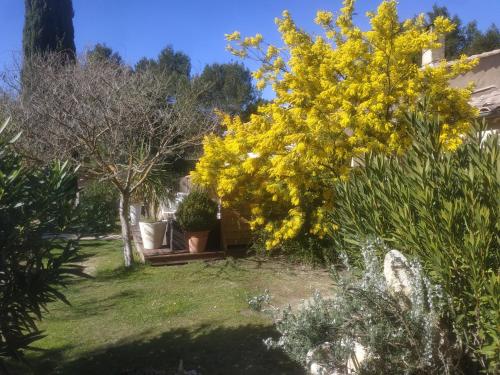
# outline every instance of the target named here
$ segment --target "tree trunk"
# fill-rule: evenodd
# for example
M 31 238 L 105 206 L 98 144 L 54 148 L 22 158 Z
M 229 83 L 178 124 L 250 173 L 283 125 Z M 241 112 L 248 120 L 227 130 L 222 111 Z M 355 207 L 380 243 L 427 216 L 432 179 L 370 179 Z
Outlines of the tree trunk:
M 131 231 L 129 218 L 130 204 L 130 196 L 125 193 L 120 193 L 120 205 L 119 210 L 121 226 L 122 234 L 123 247 L 123 251 L 124 261 L 125 267 L 129 267 L 133 264 L 133 259 L 131 239 Z

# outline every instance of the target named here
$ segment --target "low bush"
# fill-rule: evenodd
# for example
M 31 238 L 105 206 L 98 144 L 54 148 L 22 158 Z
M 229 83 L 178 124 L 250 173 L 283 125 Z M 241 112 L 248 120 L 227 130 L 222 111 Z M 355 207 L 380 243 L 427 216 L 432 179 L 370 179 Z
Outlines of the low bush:
M 193 232 L 200 231 L 210 230 L 215 226 L 217 219 L 217 215 L 218 205 L 206 192 L 194 190 L 180 203 L 176 213 L 176 217 L 179 223 L 184 230 Z
M 453 335 L 443 317 L 446 306 L 446 301 L 440 288 L 434 285 L 425 277 L 417 263 L 409 264 L 414 275 L 410 296 L 411 306 L 410 310 L 401 304 L 401 296 L 388 291 L 377 252 L 389 250 L 379 242 L 373 242 L 362 247 L 365 270 L 360 277 L 348 272 L 337 275 L 339 288 L 331 299 L 324 299 L 318 294 L 297 311 L 288 308 L 278 314 L 276 326 L 281 335 L 278 340 L 267 339 L 266 343 L 269 347 L 280 348 L 293 359 L 305 366 L 308 351 L 329 342 L 330 350 L 323 363 L 325 367 L 340 374 L 348 374 L 347 365 L 351 360 L 358 374 L 460 374 L 461 345 L 453 340 Z M 365 360 L 354 365 L 353 355 L 357 346 L 362 346 L 366 354 Z
M 269 304 L 271 299 L 271 295 L 270 295 L 268 290 L 265 290 L 263 294 L 257 295 L 250 297 L 247 301 L 250 308 L 251 309 L 258 312 L 262 311 L 263 306 Z
M 494 373 L 500 364 L 500 338 L 498 326 L 500 319 L 500 243 L 499 239 L 500 221 L 500 169 L 498 137 L 482 140 L 484 126 L 476 125 L 455 152 L 444 152 L 440 141 L 444 126 L 435 118 L 428 115 L 423 107 L 422 111 L 408 116 L 414 140 L 413 145 L 404 156 L 385 157 L 367 154 L 363 167 L 354 170 L 349 181 L 336 185 L 336 206 L 331 212 L 330 219 L 339 229 L 331 235 L 335 248 L 346 250 L 351 260 L 359 263 L 361 258 L 359 250 L 361 242 L 372 236 L 383 238 L 386 243 L 418 259 L 433 282 L 442 286 L 443 290 L 452 300 L 450 313 L 459 336 L 468 347 L 480 367 Z

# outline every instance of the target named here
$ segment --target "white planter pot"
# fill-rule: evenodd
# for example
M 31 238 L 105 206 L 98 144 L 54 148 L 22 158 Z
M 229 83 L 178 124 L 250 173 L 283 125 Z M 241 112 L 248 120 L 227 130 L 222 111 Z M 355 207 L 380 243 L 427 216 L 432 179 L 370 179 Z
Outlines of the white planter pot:
M 133 203 L 135 204 L 131 204 L 129 209 L 130 221 L 131 225 L 135 226 L 139 224 L 140 219 L 141 215 L 142 204 L 138 203 Z
M 143 245 L 144 250 L 158 249 L 162 246 L 166 231 L 167 222 L 159 222 L 148 223 L 144 222 L 139 222 L 139 224 Z

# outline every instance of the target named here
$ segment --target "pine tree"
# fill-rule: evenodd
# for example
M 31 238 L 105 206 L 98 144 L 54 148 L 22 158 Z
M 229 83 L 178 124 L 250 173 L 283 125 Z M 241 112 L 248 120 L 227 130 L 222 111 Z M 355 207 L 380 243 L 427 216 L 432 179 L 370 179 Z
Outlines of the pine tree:
M 23 33 L 23 48 L 25 60 L 34 54 L 50 52 L 62 52 L 69 60 L 74 60 L 76 51 L 74 39 L 73 17 L 74 15 L 72 0 L 25 0 L 25 23 Z
M 441 16 L 449 19 L 456 25 L 455 29 L 446 35 L 445 40 L 445 54 L 446 58 L 450 60 L 458 58 L 469 43 L 471 42 L 467 40 L 465 30 L 467 28 L 462 25 L 462 20 L 456 15 L 452 16 L 450 12 L 446 6 L 439 6 L 436 4 L 434 4 L 431 12 L 426 12 L 429 20 L 429 24 L 432 24 L 437 17 Z
M 240 114 L 248 108 L 256 99 L 256 91 L 253 85 L 251 72 L 241 64 L 237 63 L 216 64 L 206 65 L 200 76 L 196 78 L 196 82 L 205 87 L 205 91 L 202 96 L 202 100 L 206 106 L 217 108 L 232 115 Z
M 112 64 L 120 65 L 124 63 L 123 59 L 119 53 L 114 51 L 114 50 L 103 43 L 97 43 L 92 49 L 87 52 L 87 59 L 92 61 L 114 63 Z
M 477 23 L 473 23 L 467 30 L 471 35 L 471 41 L 464 52 L 469 55 L 477 54 L 493 50 L 500 48 L 500 31 L 497 26 L 493 23 L 485 32 L 482 32 L 477 29 Z
M 148 70 L 152 72 L 165 82 L 166 89 L 162 96 L 169 96 L 178 91 L 180 87 L 190 83 L 191 65 L 191 61 L 188 55 L 181 51 L 175 51 L 172 46 L 167 46 L 161 51 L 156 59 L 147 58 L 145 57 L 139 60 L 135 66 L 135 70 L 139 72 Z

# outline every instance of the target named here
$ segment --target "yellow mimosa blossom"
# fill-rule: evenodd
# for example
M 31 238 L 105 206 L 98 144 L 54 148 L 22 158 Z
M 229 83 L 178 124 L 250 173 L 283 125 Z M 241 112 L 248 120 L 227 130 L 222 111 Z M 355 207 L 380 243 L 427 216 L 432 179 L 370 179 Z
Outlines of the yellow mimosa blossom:
M 316 17 L 314 21 L 319 25 L 327 26 L 330 25 L 333 19 L 333 13 L 326 11 L 318 11 L 316 15 Z
M 229 34 L 225 34 L 225 37 L 227 41 L 235 41 L 240 40 L 241 36 L 240 32 L 238 31 L 234 31 L 233 33 Z
M 339 228 L 328 222 L 327 214 L 333 205 L 332 185 L 349 177 L 352 160 L 372 151 L 395 154 L 404 152 L 410 141 L 405 113 L 413 109 L 424 96 L 430 98 L 431 110 L 438 114 L 444 125 L 441 140 L 446 149 L 453 150 L 461 143 L 460 134 L 466 131 L 475 115 L 475 111 L 468 103 L 472 89 L 455 89 L 448 85 L 450 79 L 469 70 L 476 62 L 463 57 L 452 64 L 444 62 L 436 66 L 421 68 L 417 62 L 422 50 L 438 47 L 442 35 L 455 27 L 447 18 L 437 17 L 433 28 L 426 28 L 423 15 L 402 22 L 398 17 L 396 0 L 384 0 L 376 11 L 368 14 L 371 27 L 365 32 L 353 23 L 355 0 L 344 0 L 344 5 L 336 17 L 330 12 L 318 11 L 315 21 L 324 28 L 325 36 L 312 36 L 297 26 L 288 11 L 275 21 L 284 43 L 280 47 L 265 45 L 261 34 L 242 39 L 238 32 L 226 35 L 232 53 L 239 57 L 260 56 L 261 65 L 254 74 L 259 89 L 271 84 L 276 99 L 260 106 L 246 123 L 238 117 L 221 116 L 225 134 L 208 136 L 204 142 L 204 153 L 193 174 L 195 182 L 211 188 L 230 206 L 251 205 L 251 221 L 253 228 L 262 228 L 272 236 L 266 244 L 271 248 L 305 230 L 320 236 Z

